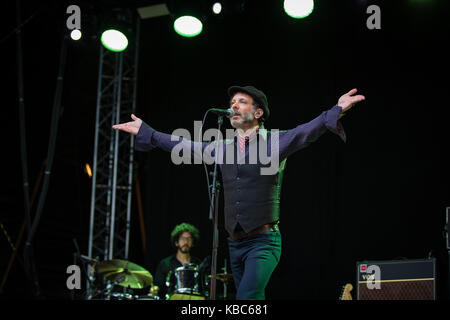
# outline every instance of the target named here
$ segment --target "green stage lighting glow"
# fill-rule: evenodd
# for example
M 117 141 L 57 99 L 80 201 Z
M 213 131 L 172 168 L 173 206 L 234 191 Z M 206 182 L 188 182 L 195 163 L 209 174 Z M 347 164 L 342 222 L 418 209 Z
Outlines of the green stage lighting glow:
M 287 14 L 291 17 L 297 19 L 305 18 L 311 14 L 314 8 L 314 1 L 312 0 L 285 0 L 284 3 L 284 9 Z
M 181 17 L 180 17 L 174 21 L 174 30 L 180 35 L 186 37 L 194 37 L 198 35 L 202 32 L 203 27 L 201 21 L 195 17 L 191 16 L 183 16 Z
M 115 52 L 119 52 L 123 51 L 127 48 L 128 44 L 128 40 L 126 36 L 121 32 L 117 30 L 112 29 L 104 31 L 101 37 L 101 41 L 105 48 L 107 48 L 107 49 Z

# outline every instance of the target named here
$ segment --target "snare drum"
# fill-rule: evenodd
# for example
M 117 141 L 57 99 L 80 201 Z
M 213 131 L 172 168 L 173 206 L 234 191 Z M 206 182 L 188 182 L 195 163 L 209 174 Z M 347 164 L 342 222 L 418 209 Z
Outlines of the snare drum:
M 200 289 L 200 280 L 199 271 L 197 265 L 190 263 L 192 264 L 186 264 L 182 267 L 178 267 L 175 271 L 176 282 L 175 289 L 173 293 L 169 295 L 168 300 L 205 300 L 205 297 L 199 293 Z

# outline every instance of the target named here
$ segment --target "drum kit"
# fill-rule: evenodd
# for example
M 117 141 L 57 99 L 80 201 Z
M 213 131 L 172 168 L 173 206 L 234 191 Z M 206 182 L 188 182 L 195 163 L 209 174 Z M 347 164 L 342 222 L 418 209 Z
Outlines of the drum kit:
M 211 279 L 211 274 L 206 277 L 202 277 L 198 265 L 189 263 L 175 269 L 174 274 L 176 278 L 176 283 L 164 298 L 160 298 L 154 291 L 153 277 L 149 271 L 142 267 L 134 263 L 125 260 L 115 259 L 110 260 L 96 262 L 93 267 L 97 274 L 101 275 L 103 279 L 109 283 L 104 292 L 107 300 L 207 300 L 209 296 L 207 288 L 208 284 Z M 226 299 L 226 285 L 233 280 L 232 274 L 227 273 L 225 268 L 225 273 L 217 274 L 216 279 L 224 284 L 225 292 L 223 299 Z M 135 294 L 135 291 L 143 291 L 148 290 L 143 294 Z M 118 288 L 122 291 L 116 292 Z

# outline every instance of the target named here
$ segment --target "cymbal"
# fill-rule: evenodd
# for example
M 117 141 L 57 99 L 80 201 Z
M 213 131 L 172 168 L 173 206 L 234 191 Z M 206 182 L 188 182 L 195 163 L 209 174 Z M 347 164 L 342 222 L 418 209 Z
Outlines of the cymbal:
M 219 273 L 221 274 L 216 274 L 216 279 L 220 281 L 225 282 L 232 280 L 233 280 L 233 278 L 232 274 L 226 273 Z M 212 275 L 209 275 L 208 278 L 212 278 Z
M 153 278 L 151 274 L 144 268 L 138 265 L 128 261 L 124 260 L 116 259 L 101 261 L 96 263 L 95 267 L 96 271 L 110 281 L 117 282 L 120 286 L 127 287 L 134 289 L 141 289 L 153 285 Z

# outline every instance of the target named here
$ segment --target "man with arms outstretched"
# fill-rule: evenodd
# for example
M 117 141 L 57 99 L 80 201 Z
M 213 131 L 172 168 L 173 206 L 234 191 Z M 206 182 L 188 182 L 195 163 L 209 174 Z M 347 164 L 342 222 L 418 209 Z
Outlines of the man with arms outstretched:
M 265 300 L 265 289 L 281 255 L 281 236 L 278 224 L 280 219 L 280 200 L 282 179 L 287 157 L 315 141 L 328 130 L 336 134 L 345 142 L 345 133 L 339 119 L 357 103 L 366 99 L 361 95 L 355 95 L 357 90 L 353 89 L 339 98 L 337 104 L 308 123 L 302 124 L 291 130 L 279 131 L 276 135 L 264 129 L 264 123 L 270 115 L 266 94 L 252 86 L 233 86 L 228 89 L 231 107 L 235 113 L 230 119 L 230 125 L 238 131 L 231 141 L 219 141 L 215 145 L 222 143 L 234 148 L 233 161 L 223 161 L 229 149 L 223 148 L 219 165 L 222 175 L 224 198 L 225 228 L 229 234 L 228 241 L 231 267 L 237 292 L 235 297 L 239 300 Z M 201 143 L 199 150 L 204 150 L 213 144 L 189 141 L 156 131 L 134 115 L 130 115 L 133 121 L 112 126 L 113 128 L 136 135 L 136 150 L 145 151 L 155 148 L 171 151 L 178 143 L 188 143 L 194 151 L 197 143 Z M 249 151 L 254 146 L 266 145 L 271 160 L 277 159 L 277 170 L 272 174 L 262 174 L 262 170 L 268 165 L 257 157 L 256 163 L 249 163 Z M 277 154 L 272 154 L 275 148 Z

